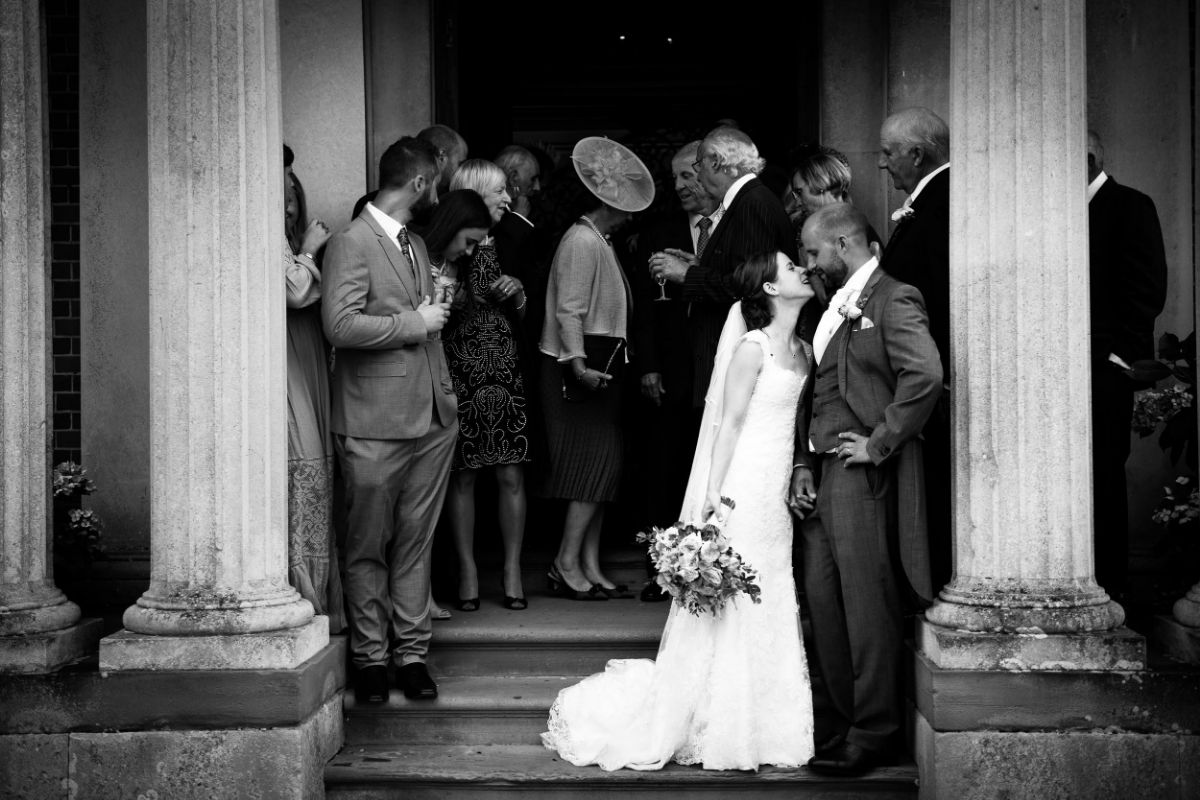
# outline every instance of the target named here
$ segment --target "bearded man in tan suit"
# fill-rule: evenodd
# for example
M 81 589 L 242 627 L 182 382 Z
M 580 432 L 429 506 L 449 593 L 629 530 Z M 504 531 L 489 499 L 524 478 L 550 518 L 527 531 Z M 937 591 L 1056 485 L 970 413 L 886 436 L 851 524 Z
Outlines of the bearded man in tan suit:
M 429 143 L 406 136 L 387 149 L 380 161 L 379 193 L 349 225 L 329 242 L 324 263 L 323 323 L 327 337 L 336 349 L 336 366 L 331 385 L 331 427 L 345 482 L 347 511 L 346 588 L 357 701 L 376 704 L 387 700 L 389 643 L 399 686 L 410 699 L 437 697 L 437 687 L 424 665 L 430 637 L 430 550 L 435 525 L 444 499 L 457 431 L 457 404 L 438 333 L 449 316 L 449 304 L 429 302 L 434 293 L 427 251 L 420 237 L 406 231 L 413 214 L 437 202 L 437 152 Z

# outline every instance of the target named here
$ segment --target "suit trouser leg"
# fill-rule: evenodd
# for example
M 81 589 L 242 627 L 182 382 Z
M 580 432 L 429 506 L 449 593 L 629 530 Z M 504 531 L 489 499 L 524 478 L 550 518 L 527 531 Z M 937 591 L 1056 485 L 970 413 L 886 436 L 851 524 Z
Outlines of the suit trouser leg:
M 889 551 L 889 526 L 894 487 L 890 469 L 867 466 L 844 468 L 834 455 L 822 458 L 822 474 L 817 503 L 837 575 L 842 602 L 845 637 L 853 680 L 853 710 L 846 740 L 869 750 L 881 750 L 900 725 L 899 679 L 902 639 L 902 609 L 899 589 Z
M 346 508 L 345 583 L 352 661 L 358 667 L 387 663 L 390 627 L 394 646 L 397 641 L 395 603 L 404 603 L 405 631 L 411 643 L 421 641 L 426 649 L 431 628 L 428 612 L 429 556 L 434 524 L 445 492 L 457 423 L 446 429 L 436 424 L 426 436 L 416 440 L 377 440 L 335 435 L 335 443 L 344 478 Z M 429 450 L 438 452 L 441 458 L 428 457 Z M 408 660 L 423 660 L 425 649 L 420 649 L 421 657 Z
M 409 466 L 404 490 L 397 508 L 396 527 L 399 534 L 393 539 L 389 553 L 392 645 L 394 662 L 398 665 L 425 661 L 432 632 L 432 620 L 430 612 L 431 553 L 435 529 L 446 493 L 458 428 L 456 421 L 444 428 L 435 421 L 426 435 L 411 442 L 408 458 Z
M 1133 406 L 1133 385 L 1113 366 L 1102 364 L 1094 368 L 1092 408 L 1093 430 L 1094 507 L 1094 551 L 1097 582 L 1109 592 L 1118 593 L 1126 590 L 1129 555 L 1128 504 L 1125 466 L 1131 447 L 1131 421 Z
M 854 713 L 851 659 L 842 603 L 838 572 L 830 541 L 819 512 L 815 512 L 800 523 L 800 536 L 804 594 L 808 610 L 812 644 L 810 660 L 819 679 L 813 686 L 814 727 L 816 740 L 821 741 L 836 733 L 845 734 L 852 722 Z

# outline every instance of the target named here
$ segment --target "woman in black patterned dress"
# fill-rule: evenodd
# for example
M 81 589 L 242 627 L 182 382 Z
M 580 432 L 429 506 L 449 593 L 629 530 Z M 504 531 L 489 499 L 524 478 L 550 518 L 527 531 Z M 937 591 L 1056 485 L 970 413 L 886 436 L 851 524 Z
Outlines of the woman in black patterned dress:
M 479 608 L 478 576 L 474 558 L 475 480 L 480 469 L 494 469 L 498 487 L 498 516 L 504 549 L 503 591 L 505 607 L 516 611 L 527 607 L 521 581 L 520 557 L 526 517 L 524 465 L 530 458 L 526 393 L 520 361 L 516 321 L 524 313 L 526 298 L 520 280 L 503 273 L 490 238 L 478 244 L 466 273 L 457 277 L 464 288 L 462 305 L 443 333 L 444 346 L 459 405 L 459 435 L 446 506 L 460 562 L 458 609 L 469 612 Z M 482 197 L 495 224 L 506 212 L 510 201 L 504 172 L 492 162 L 476 158 L 463 163 L 452 176 L 451 190 L 472 189 Z

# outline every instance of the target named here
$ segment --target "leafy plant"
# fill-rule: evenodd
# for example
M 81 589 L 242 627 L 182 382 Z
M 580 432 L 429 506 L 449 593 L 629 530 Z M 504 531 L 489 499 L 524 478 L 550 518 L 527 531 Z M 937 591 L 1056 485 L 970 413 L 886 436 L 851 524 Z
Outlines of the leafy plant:
M 94 482 L 86 475 L 86 468 L 70 461 L 57 464 L 53 470 L 54 516 L 54 541 L 55 553 L 61 557 L 77 557 L 88 563 L 102 556 L 104 552 L 102 541 L 103 523 L 99 515 L 92 509 L 83 509 L 78 506 L 81 496 L 93 494 L 97 488 Z
M 1182 458 L 1186 466 L 1194 473 L 1197 468 L 1197 416 L 1194 409 L 1195 401 L 1196 361 L 1195 331 L 1182 341 L 1173 334 L 1164 334 L 1158 342 L 1158 359 L 1137 360 L 1127 372 L 1130 378 L 1140 384 L 1154 384 L 1171 377 L 1177 382 L 1163 389 L 1152 388 L 1138 393 L 1135 399 L 1132 427 L 1143 438 L 1150 435 L 1161 425 L 1162 431 L 1159 437 L 1159 445 L 1170 456 L 1172 463 L 1178 464 Z

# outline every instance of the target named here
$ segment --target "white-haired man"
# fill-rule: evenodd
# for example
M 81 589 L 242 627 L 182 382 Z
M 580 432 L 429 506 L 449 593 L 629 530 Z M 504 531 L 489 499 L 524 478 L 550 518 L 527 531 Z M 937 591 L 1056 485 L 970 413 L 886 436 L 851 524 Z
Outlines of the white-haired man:
M 692 348 L 694 373 L 692 400 L 695 407 L 702 407 L 711 373 L 717 344 L 729 307 L 736 298 L 732 273 L 752 254 L 769 251 L 781 251 L 794 261 L 798 258 L 794 229 L 778 197 L 756 177 L 765 164 L 752 140 L 742 131 L 729 127 L 718 127 L 701 141 L 693 167 L 699 183 L 708 194 L 721 199 L 716 222 L 708 231 L 702 253 L 697 257 L 678 250 L 669 250 L 652 258 L 651 273 L 682 286 L 682 299 L 691 305 Z
M 508 211 L 492 229 L 498 258 L 506 273 L 517 278 L 524 288 L 526 296 L 526 316 L 519 321 L 521 339 L 523 343 L 522 364 L 528 385 L 536 386 L 535 371 L 540 359 L 537 349 L 544 313 L 544 299 L 548 265 L 539 261 L 538 253 L 544 248 L 531 217 L 531 200 L 541 192 L 540 168 L 537 158 L 525 147 L 515 144 L 504 147 L 493 161 L 505 173 L 508 193 L 511 199 Z
M 945 377 L 949 378 L 950 315 L 949 300 L 949 133 L 948 125 L 928 108 L 917 107 L 900 110 L 887 118 L 881 127 L 878 166 L 888 172 L 895 188 L 910 195 L 892 217 L 896 224 L 881 259 L 889 275 L 920 290 L 928 312 L 930 332 L 938 348 Z M 947 392 L 926 425 L 924 465 L 932 581 L 936 590 L 949 581 L 951 574 L 952 533 L 950 485 L 951 479 L 949 396 Z

